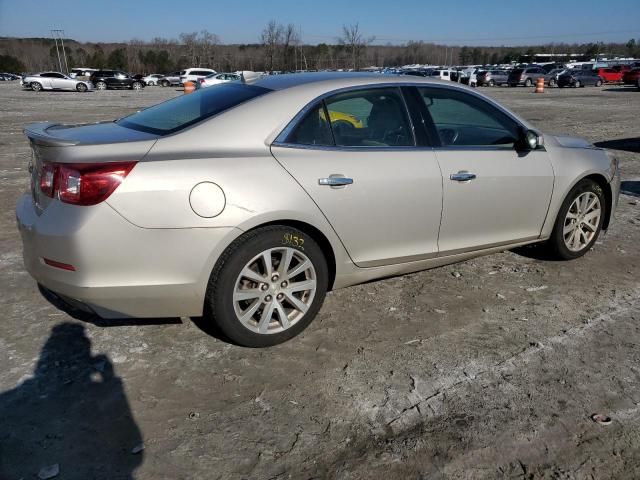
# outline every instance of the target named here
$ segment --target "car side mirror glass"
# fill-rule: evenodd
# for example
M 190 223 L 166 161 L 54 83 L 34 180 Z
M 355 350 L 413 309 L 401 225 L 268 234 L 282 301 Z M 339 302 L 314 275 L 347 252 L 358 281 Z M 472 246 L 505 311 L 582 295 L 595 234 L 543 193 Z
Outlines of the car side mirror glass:
M 543 137 L 536 132 L 532 130 L 523 130 L 522 135 L 519 146 L 521 150 L 535 150 L 543 145 Z

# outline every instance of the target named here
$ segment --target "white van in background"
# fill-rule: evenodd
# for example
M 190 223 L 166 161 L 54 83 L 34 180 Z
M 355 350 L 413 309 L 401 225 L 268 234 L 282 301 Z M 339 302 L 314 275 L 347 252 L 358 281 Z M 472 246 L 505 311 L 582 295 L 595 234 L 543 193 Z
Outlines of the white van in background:
M 190 81 L 195 82 L 201 78 L 203 78 L 211 74 L 217 73 L 215 70 L 206 68 L 189 68 L 180 72 L 180 82 L 184 84 L 185 82 Z

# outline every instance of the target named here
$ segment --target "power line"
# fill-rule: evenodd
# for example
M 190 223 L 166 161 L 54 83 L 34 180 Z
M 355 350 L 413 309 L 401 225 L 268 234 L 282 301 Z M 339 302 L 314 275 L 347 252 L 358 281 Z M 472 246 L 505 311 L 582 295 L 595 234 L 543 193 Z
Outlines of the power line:
M 376 36 L 374 41 L 375 43 L 387 41 L 405 42 L 420 41 L 427 43 L 468 42 L 475 41 L 488 41 L 493 42 L 513 40 L 553 39 L 557 38 L 586 37 L 602 35 L 621 34 L 638 34 L 639 30 L 617 30 L 615 31 L 608 31 L 581 33 L 555 34 L 538 35 L 505 37 L 493 37 L 489 38 L 485 37 L 453 38 L 446 39 L 442 38 L 421 39 L 413 38 L 404 38 L 385 36 Z M 307 38 L 337 39 L 339 36 L 319 35 L 306 35 Z

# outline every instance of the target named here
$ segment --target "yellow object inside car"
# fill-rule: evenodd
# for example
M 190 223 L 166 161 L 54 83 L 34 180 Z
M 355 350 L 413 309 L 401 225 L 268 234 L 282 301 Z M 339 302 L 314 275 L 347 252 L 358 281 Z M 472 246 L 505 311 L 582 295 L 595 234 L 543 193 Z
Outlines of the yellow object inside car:
M 334 123 L 338 121 L 342 121 L 346 122 L 350 124 L 355 128 L 363 128 L 362 122 L 355 117 L 351 115 L 336 111 L 329 110 L 329 115 L 331 123 Z M 322 120 L 326 120 L 324 110 L 321 109 L 320 116 Z

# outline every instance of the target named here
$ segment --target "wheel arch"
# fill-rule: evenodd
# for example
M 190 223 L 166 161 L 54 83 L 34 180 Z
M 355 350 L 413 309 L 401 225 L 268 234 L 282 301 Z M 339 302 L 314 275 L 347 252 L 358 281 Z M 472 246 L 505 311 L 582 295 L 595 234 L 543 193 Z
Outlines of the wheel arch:
M 609 182 L 603 175 L 599 174 L 590 174 L 580 179 L 579 181 L 586 179 L 592 180 L 598 184 L 602 189 L 605 195 L 605 216 L 603 222 L 602 229 L 607 230 L 610 222 L 612 210 L 613 202 L 613 193 Z
M 329 276 L 328 286 L 327 291 L 332 290 L 335 281 L 336 273 L 336 258 L 335 253 L 330 241 L 321 230 L 310 224 L 299 220 L 285 219 L 271 221 L 257 225 L 242 233 L 244 234 L 262 228 L 276 225 L 293 227 L 309 235 L 318 244 L 326 258 Z

